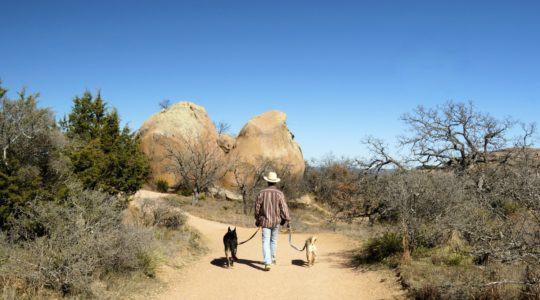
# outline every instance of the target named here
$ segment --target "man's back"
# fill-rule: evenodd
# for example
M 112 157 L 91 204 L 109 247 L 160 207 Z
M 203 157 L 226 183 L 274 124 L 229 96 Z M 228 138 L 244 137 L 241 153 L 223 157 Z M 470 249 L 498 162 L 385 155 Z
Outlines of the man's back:
M 290 220 L 289 213 L 284 194 L 276 186 L 269 186 L 261 191 L 256 199 L 255 208 L 255 215 L 258 225 L 268 228 L 273 228 L 280 224 L 283 220 L 288 221 Z

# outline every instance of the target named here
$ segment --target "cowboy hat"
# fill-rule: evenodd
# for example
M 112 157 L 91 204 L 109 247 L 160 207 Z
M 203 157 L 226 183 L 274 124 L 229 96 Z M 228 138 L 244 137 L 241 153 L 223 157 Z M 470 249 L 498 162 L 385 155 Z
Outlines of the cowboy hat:
M 275 183 L 280 182 L 280 178 L 278 178 L 276 173 L 274 172 L 269 172 L 268 174 L 268 178 L 267 176 L 263 176 L 264 179 L 268 182 L 270 182 Z

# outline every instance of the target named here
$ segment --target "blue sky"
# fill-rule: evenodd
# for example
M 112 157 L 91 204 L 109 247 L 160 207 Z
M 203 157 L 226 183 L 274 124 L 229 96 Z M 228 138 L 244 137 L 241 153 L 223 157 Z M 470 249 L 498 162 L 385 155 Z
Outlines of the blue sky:
M 110 106 L 117 108 L 124 122 L 136 130 L 145 119 L 159 110 L 158 103 L 165 98 L 172 101 L 189 100 L 205 107 L 213 121 L 227 121 L 236 133 L 252 116 L 274 109 L 286 111 L 289 125 L 303 149 L 305 158 L 319 158 L 330 152 L 340 156 L 356 156 L 365 153 L 360 140 L 367 135 L 379 136 L 391 142 L 404 131 L 399 117 L 420 104 L 431 106 L 450 100 L 474 102 L 479 109 L 499 117 L 509 115 L 526 122 L 540 122 L 540 1 L 203 1 L 50 1 L 0 0 L 0 77 L 12 95 L 23 86 L 41 94 L 40 105 L 50 107 L 61 117 L 70 111 L 73 96 L 100 89 Z

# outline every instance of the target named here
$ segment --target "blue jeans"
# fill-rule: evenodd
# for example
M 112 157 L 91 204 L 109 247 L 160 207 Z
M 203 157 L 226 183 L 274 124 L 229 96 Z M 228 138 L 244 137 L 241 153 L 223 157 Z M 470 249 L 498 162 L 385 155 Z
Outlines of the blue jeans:
M 262 243 L 264 263 L 270 265 L 276 257 L 277 240 L 279 231 L 279 226 L 272 228 L 262 228 Z

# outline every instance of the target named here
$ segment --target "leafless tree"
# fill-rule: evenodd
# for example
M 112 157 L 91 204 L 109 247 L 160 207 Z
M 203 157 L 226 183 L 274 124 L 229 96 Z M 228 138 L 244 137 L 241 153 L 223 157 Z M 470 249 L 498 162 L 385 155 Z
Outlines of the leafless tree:
M 233 166 L 233 172 L 236 183 L 243 199 L 243 211 L 246 216 L 249 212 L 250 205 L 254 199 L 257 193 L 264 185 L 263 175 L 272 169 L 272 162 L 262 158 L 257 160 L 257 164 L 255 165 L 245 162 L 241 162 L 235 159 L 235 163 Z
M 520 127 L 521 127 L 523 133 L 519 136 L 515 144 L 515 148 L 519 148 L 523 149 L 528 148 L 532 148 L 537 140 L 538 127 L 536 123 L 520 123 Z
M 215 125 L 216 128 L 219 135 L 225 134 L 229 132 L 231 127 L 229 123 L 222 121 L 221 121 L 216 124 Z
M 170 163 L 166 166 L 166 170 L 175 174 L 180 181 L 180 185 L 190 188 L 196 193 L 205 192 L 217 181 L 222 178 L 227 167 L 221 158 L 221 151 L 218 146 L 213 144 L 216 142 L 197 135 L 185 137 L 181 136 L 170 138 L 161 138 L 158 143 L 164 148 L 165 152 L 164 159 Z
M 160 109 L 164 110 L 168 109 L 171 105 L 171 100 L 167 99 L 166 99 L 162 100 L 162 101 L 158 103 L 160 108 Z
M 390 180 L 383 181 L 385 185 L 381 195 L 389 210 L 394 210 L 398 218 L 400 230 L 402 235 L 404 252 L 403 257 L 404 262 L 410 262 L 410 253 L 422 243 L 431 244 L 453 229 L 448 225 L 454 218 L 453 211 L 459 203 L 464 202 L 464 189 L 459 177 L 451 172 L 438 172 L 428 173 L 415 170 L 406 172 L 400 172 L 387 175 Z M 421 229 L 431 228 L 431 232 L 423 233 L 423 241 L 419 240 Z
M 371 155 L 370 159 L 364 160 L 357 160 L 358 165 L 365 170 L 372 170 L 378 172 L 382 170 L 387 167 L 394 168 L 402 171 L 406 169 L 404 163 L 395 158 L 390 154 L 388 150 L 388 146 L 381 139 L 369 136 L 362 141 L 364 145 L 366 145 L 368 151 Z
M 510 119 L 499 120 L 489 115 L 478 112 L 472 103 L 458 103 L 450 101 L 443 105 L 432 109 L 419 106 L 411 113 L 403 115 L 401 119 L 409 126 L 412 135 L 402 137 L 400 143 L 405 146 L 411 147 L 413 157 L 424 167 L 437 167 L 448 166 L 459 169 L 464 170 L 473 165 L 487 162 L 492 158 L 489 153 L 508 146 L 508 130 L 516 123 Z
M 317 200 L 327 204 L 333 208 L 333 217 L 329 221 L 334 222 L 338 220 L 350 221 L 355 218 L 364 216 L 363 201 L 361 194 L 362 186 L 361 188 L 362 176 L 361 171 L 353 160 L 344 158 L 338 159 L 331 155 L 326 157 L 321 162 L 314 162 L 310 166 L 308 163 L 304 177 L 308 190 L 314 193 Z
M 258 192 L 266 186 L 263 176 L 270 171 L 273 171 L 277 173 L 281 180 L 279 186 L 286 196 L 287 197 L 297 197 L 299 193 L 299 184 L 300 180 L 293 175 L 291 171 L 291 165 L 285 164 L 262 157 L 258 157 L 255 161 L 255 163 L 244 162 L 237 159 L 230 159 L 235 162 L 231 164 L 231 168 L 237 187 L 243 198 L 243 210 L 244 214 L 248 214 L 254 200 Z
M 491 258 L 501 261 L 523 261 L 540 267 L 540 197 L 540 158 L 538 150 L 529 148 L 515 150 L 511 163 L 500 166 L 490 166 L 478 171 L 481 175 L 472 172 L 466 175 L 474 180 L 474 176 L 483 176 L 484 182 L 482 189 L 478 189 L 475 185 L 469 186 L 467 192 L 470 200 L 462 204 L 461 208 L 457 211 L 462 213 L 455 218 L 460 222 L 455 222 L 455 226 L 467 234 L 478 252 L 489 253 Z
M 367 160 L 356 160 L 363 173 L 359 178 L 361 202 L 348 208 L 348 213 L 356 210 L 361 214 L 366 212 L 365 208 L 375 208 L 384 212 L 378 216 L 394 225 L 394 230 L 401 233 L 404 252 L 402 262 L 407 263 L 411 258 L 411 252 L 420 246 L 431 248 L 443 247 L 449 235 L 456 233 L 463 239 L 467 246 L 461 255 L 472 256 L 477 264 L 482 264 L 489 268 L 504 264 L 524 273 L 523 278 L 505 278 L 489 275 L 474 282 L 464 283 L 472 290 L 489 290 L 500 285 L 511 284 L 522 284 L 525 293 L 537 297 L 540 286 L 536 274 L 540 274 L 540 173 L 540 150 L 532 148 L 536 137 L 536 124 L 521 124 L 523 134 L 511 138 L 512 127 L 519 123 L 508 118 L 500 120 L 478 112 L 472 104 L 450 102 L 432 109 L 418 107 L 413 113 L 404 115 L 402 119 L 410 128 L 410 135 L 400 139 L 400 146 L 410 147 L 411 155 L 399 160 L 392 156 L 382 141 L 371 137 L 364 140 L 372 155 Z

